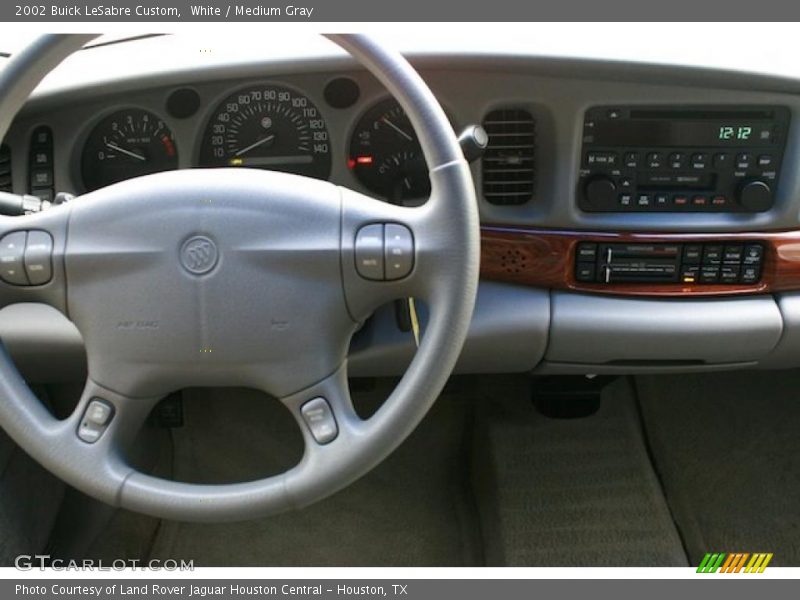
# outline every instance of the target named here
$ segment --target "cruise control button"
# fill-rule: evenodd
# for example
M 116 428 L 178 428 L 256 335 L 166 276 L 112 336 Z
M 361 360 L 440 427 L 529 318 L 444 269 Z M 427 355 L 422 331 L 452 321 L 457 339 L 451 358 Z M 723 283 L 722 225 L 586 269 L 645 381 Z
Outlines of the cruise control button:
M 355 243 L 355 256 L 357 272 L 364 278 L 372 280 L 384 280 L 384 225 L 380 224 L 371 224 L 363 227 L 357 232 Z
M 338 434 L 338 427 L 333 412 L 325 398 L 321 397 L 317 397 L 304 404 L 301 408 L 301 414 L 310 432 L 316 441 L 320 444 L 326 444 L 334 440 Z
M 24 254 L 27 232 L 23 231 L 6 234 L 0 241 L 0 279 L 7 283 L 14 285 L 28 285 L 28 281 L 24 267 Z
M 28 232 L 27 240 L 24 252 L 24 266 L 30 285 L 41 285 L 49 282 L 52 277 L 52 263 L 53 241 L 51 237 L 46 231 L 33 231 Z
M 102 435 L 105 431 L 110 421 L 113 414 L 113 409 L 111 405 L 104 401 L 98 398 L 93 398 L 89 403 L 85 411 L 78 428 L 77 434 L 80 439 L 87 443 L 95 443 Z
M 412 233 L 406 226 L 402 225 L 389 223 L 385 225 L 385 230 L 384 234 L 385 238 L 384 244 L 385 252 L 385 271 L 387 280 L 396 280 L 407 276 L 412 270 L 414 258 L 414 242 Z

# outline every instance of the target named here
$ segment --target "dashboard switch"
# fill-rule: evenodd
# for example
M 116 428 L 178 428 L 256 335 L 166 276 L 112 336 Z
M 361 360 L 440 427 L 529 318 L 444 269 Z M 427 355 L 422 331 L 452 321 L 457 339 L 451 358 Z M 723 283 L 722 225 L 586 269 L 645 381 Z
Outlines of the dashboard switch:
M 355 243 L 355 252 L 356 268 L 359 274 L 366 279 L 375 280 L 382 280 L 385 278 L 384 269 L 384 224 L 371 224 L 363 227 L 357 232 Z
M 77 435 L 83 441 L 90 444 L 95 443 L 102 435 L 105 431 L 110 421 L 113 414 L 113 409 L 111 405 L 104 401 L 94 397 L 89 403 L 86 409 L 79 425 Z
M 407 276 L 411 271 L 413 267 L 414 255 L 414 242 L 412 233 L 408 228 L 402 225 L 389 223 L 385 225 L 385 237 L 384 241 L 385 257 L 385 271 L 387 280 L 396 280 Z
M 24 266 L 30 285 L 41 285 L 49 282 L 52 277 L 52 263 L 53 241 L 49 233 L 42 231 L 29 231 L 24 252 Z
M 27 232 L 23 231 L 8 233 L 0 241 L 0 279 L 9 284 L 16 285 L 28 285 L 28 281 L 24 267 L 24 254 L 27 236 Z
M 301 408 L 301 414 L 310 432 L 316 441 L 320 444 L 326 444 L 334 440 L 338 434 L 338 427 L 333 412 L 325 398 L 321 397 L 317 397 L 304 404 Z

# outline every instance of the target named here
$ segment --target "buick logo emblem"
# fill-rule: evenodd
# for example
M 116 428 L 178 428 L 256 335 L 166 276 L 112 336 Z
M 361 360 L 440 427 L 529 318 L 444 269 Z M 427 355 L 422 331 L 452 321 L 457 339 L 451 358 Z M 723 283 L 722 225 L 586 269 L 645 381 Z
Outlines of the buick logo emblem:
M 213 269 L 217 263 L 219 254 L 216 244 L 210 239 L 204 236 L 194 236 L 186 241 L 182 246 L 180 252 L 180 261 L 184 268 L 191 273 L 197 275 L 201 275 L 207 273 Z

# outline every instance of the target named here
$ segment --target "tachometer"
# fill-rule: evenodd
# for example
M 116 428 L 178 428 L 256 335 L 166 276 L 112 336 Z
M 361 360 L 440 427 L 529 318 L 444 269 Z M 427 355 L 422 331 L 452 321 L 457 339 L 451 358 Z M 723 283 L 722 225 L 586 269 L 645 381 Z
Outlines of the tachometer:
M 214 112 L 207 126 L 201 147 L 200 162 L 202 166 L 233 166 L 252 167 L 282 171 L 322 179 L 328 179 L 331 168 L 330 148 L 326 124 L 315 105 L 305 96 L 285 87 L 274 85 L 264 85 L 246 88 L 224 99 Z
M 176 169 L 178 165 L 178 155 L 172 133 L 162 120 L 151 112 L 139 109 L 127 109 L 115 112 L 101 120 L 90 133 L 84 146 L 81 159 L 81 172 L 85 188 L 90 191 L 130 178 L 167 170 Z
M 425 198 L 430 194 L 430 184 L 427 168 L 418 139 L 402 107 L 392 98 L 386 98 L 367 110 L 357 123 L 351 138 L 348 165 L 358 180 L 372 192 L 393 203 L 401 203 L 406 200 Z

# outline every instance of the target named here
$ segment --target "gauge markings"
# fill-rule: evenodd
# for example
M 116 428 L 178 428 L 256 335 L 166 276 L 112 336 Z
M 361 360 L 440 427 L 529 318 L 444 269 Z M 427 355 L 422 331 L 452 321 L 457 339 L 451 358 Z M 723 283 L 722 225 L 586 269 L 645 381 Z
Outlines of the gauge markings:
M 267 85 L 261 87 L 252 87 L 236 92 L 223 100 L 213 114 L 206 128 L 201 149 L 201 166 L 230 166 L 263 168 L 290 172 L 327 180 L 330 173 L 330 150 L 325 122 L 311 101 L 305 96 L 283 86 Z
M 113 113 L 104 118 L 92 129 L 83 147 L 81 158 L 81 172 L 85 189 L 91 191 L 126 179 L 177 168 L 178 164 L 177 152 L 171 131 L 161 119 L 148 111 L 137 109 L 125 109 Z

